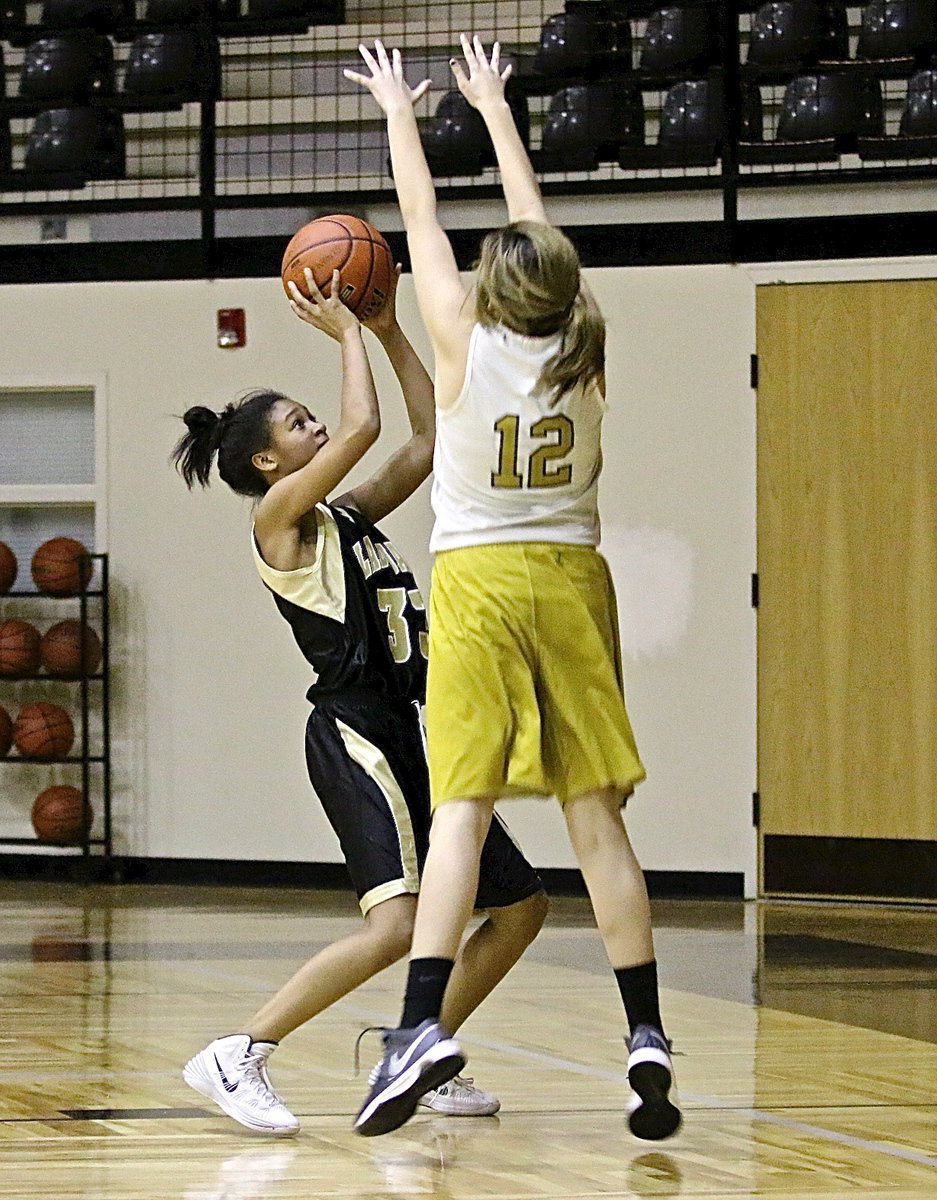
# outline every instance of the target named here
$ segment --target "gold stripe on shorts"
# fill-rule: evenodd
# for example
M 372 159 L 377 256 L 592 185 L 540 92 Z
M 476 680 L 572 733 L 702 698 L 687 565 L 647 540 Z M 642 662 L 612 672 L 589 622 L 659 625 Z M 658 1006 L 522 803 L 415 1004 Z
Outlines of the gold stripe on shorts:
M 375 904 L 398 894 L 416 893 L 419 889 L 419 871 L 415 837 L 406 800 L 389 764 L 381 750 L 344 722 L 336 718 L 336 725 L 349 755 L 379 787 L 389 806 L 397 833 L 404 875 L 402 880 L 391 880 L 366 893 L 359 903 L 364 913 Z

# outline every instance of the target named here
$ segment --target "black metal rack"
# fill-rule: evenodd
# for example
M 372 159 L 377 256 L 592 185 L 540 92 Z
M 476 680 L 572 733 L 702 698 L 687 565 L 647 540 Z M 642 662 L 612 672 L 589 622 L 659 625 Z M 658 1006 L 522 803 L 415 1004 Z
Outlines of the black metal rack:
M 63 597 L 30 590 L 12 590 L 0 596 L 1 600 L 14 599 L 37 601 L 77 600 L 82 631 L 89 628 L 89 609 L 96 604 L 99 611 L 102 660 L 100 670 L 88 673 L 83 652 L 80 674 L 67 679 L 43 673 L 12 677 L 0 677 L 0 684 L 51 683 L 79 688 L 80 732 L 79 753 L 53 759 L 41 759 L 12 755 L 0 758 L 0 766 L 25 766 L 39 767 L 66 764 L 78 765 L 81 769 L 81 788 L 85 806 L 90 805 L 93 785 L 101 804 L 101 834 L 93 835 L 91 822 L 80 842 L 72 844 L 81 848 L 83 859 L 102 858 L 108 865 L 113 857 L 113 837 L 111 807 L 110 667 L 110 621 L 108 555 L 94 552 L 87 557 L 98 566 L 98 586 L 88 586 L 73 597 Z M 100 747 L 92 752 L 90 723 L 93 699 L 93 689 L 97 690 L 101 723 Z M 37 837 L 0 837 L 0 846 L 39 846 L 57 850 L 58 845 Z

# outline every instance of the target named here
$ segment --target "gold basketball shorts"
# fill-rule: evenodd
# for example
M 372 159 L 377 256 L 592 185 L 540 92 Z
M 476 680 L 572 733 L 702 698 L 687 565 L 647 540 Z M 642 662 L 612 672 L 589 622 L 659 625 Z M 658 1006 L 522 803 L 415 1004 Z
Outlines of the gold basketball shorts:
M 594 548 L 551 542 L 520 542 L 475 546 L 442 552 L 436 558 L 432 576 L 426 718 L 432 806 L 454 799 L 519 795 L 556 795 L 561 802 L 593 790 L 615 787 L 627 794 L 645 777 L 624 702 L 615 596 L 606 561 Z

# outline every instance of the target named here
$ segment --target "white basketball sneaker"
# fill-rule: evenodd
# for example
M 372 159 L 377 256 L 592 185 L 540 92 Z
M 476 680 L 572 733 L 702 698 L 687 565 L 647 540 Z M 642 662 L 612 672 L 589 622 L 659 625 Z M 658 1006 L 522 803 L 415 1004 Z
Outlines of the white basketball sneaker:
M 501 1106 L 499 1099 L 475 1086 L 473 1078 L 456 1075 L 453 1079 L 426 1093 L 420 1099 L 419 1104 L 442 1114 L 452 1116 L 487 1116 L 496 1114 Z
M 294 1135 L 299 1129 L 299 1121 L 286 1107 L 273 1088 L 267 1070 L 267 1060 L 276 1047 L 276 1043 L 253 1041 L 247 1034 L 236 1034 L 217 1039 L 188 1061 L 183 1070 L 184 1081 L 203 1096 L 215 1102 L 226 1114 L 253 1131 L 282 1136 Z

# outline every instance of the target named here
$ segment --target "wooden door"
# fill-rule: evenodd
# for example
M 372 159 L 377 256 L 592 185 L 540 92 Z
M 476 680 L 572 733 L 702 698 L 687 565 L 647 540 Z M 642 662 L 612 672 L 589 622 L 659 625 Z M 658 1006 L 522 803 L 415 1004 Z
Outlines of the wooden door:
M 884 282 L 760 287 L 757 300 L 758 398 L 758 750 L 762 837 L 937 841 L 937 280 Z

